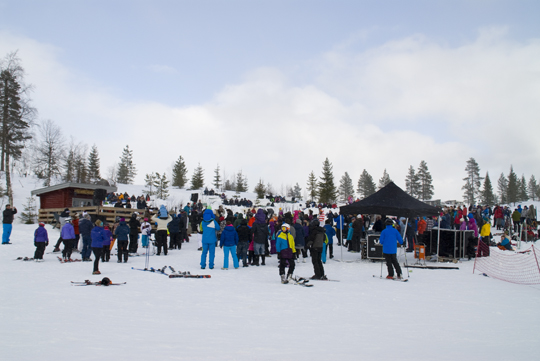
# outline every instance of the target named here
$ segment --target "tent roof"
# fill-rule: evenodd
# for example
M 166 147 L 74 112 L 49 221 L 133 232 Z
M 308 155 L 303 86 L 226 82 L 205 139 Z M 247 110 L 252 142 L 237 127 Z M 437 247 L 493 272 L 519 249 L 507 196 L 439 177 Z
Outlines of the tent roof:
M 439 215 L 440 210 L 421 201 L 409 195 L 392 182 L 375 193 L 362 200 L 339 208 L 342 214 L 378 214 L 412 218 L 422 216 L 435 216 Z

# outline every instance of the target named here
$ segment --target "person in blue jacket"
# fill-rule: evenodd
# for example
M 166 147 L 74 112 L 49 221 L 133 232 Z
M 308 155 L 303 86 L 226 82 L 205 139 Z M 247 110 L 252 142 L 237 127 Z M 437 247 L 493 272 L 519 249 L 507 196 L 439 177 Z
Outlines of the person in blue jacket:
M 396 230 L 393 226 L 394 222 L 390 219 L 387 219 L 385 223 L 386 223 L 386 228 L 382 231 L 380 236 L 379 241 L 383 246 L 383 256 L 386 262 L 388 271 L 388 275 L 386 278 L 390 279 L 394 279 L 394 266 L 396 271 L 398 280 L 402 278 L 402 271 L 396 257 L 397 249 L 397 245 L 398 241 L 403 246 L 403 239 L 399 231 Z
M 224 253 L 224 257 L 223 270 L 227 270 L 229 265 L 229 254 L 230 252 L 233 259 L 233 264 L 235 269 L 239 269 L 239 264 L 236 250 L 238 243 L 239 239 L 237 231 L 234 228 L 231 222 L 229 221 L 221 234 L 220 241 L 220 248 L 222 248 Z
M 91 230 L 91 237 L 92 241 L 91 246 L 95 257 L 93 269 L 93 274 L 98 275 L 102 273 L 99 270 L 99 263 L 103 249 L 103 244 L 106 240 L 106 233 L 104 232 L 103 225 L 102 221 L 98 219 L 95 223 L 95 227 Z
M 214 269 L 215 248 L 217 242 L 216 231 L 219 230 L 219 225 L 215 218 L 213 213 L 211 209 L 206 209 L 203 214 L 203 219 L 201 223 L 202 231 L 202 248 L 201 260 L 200 264 L 202 269 L 206 269 L 206 261 L 207 255 L 209 252 L 209 268 Z
M 336 232 L 332 225 L 333 221 L 329 219 L 328 218 L 325 222 L 325 226 L 324 226 L 328 240 L 327 248 L 327 252 L 326 252 L 331 260 L 333 257 L 333 239 L 336 234 Z
M 44 223 L 40 222 L 39 225 L 34 234 L 34 242 L 36 249 L 34 256 L 34 261 L 38 262 L 42 261 L 45 248 L 49 243 L 48 234 Z

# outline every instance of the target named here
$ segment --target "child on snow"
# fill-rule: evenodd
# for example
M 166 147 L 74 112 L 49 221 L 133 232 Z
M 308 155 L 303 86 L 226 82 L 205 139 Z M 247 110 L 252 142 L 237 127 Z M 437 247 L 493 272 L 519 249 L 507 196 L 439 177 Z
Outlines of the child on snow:
M 36 262 L 43 261 L 43 257 L 44 251 L 49 242 L 47 230 L 45 228 L 45 224 L 40 222 L 39 225 L 34 234 L 34 243 L 36 247 L 36 252 L 35 250 L 34 258 Z
M 103 249 L 101 257 L 102 258 L 102 262 L 109 262 L 110 258 L 110 254 L 111 242 L 113 237 L 108 225 L 106 225 L 103 232 L 105 236 L 104 240 L 103 241 Z
M 142 246 L 143 248 L 147 248 L 148 246 L 152 228 L 150 223 L 148 222 L 148 218 L 144 218 L 144 222 L 142 223 L 140 228 L 141 230 L 141 236 Z

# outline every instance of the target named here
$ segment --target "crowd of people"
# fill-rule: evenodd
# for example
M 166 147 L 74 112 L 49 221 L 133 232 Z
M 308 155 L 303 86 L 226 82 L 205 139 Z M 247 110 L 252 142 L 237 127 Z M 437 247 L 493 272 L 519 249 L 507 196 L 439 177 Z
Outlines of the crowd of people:
M 61 233 L 53 251 L 60 252 L 60 244 L 64 245 L 62 255 L 63 261 L 70 261 L 73 250 L 78 248 L 78 243 L 82 238 L 81 261 L 92 261 L 90 254 L 94 254 L 94 273 L 99 274 L 99 261 L 109 262 L 113 245 L 117 245 L 117 263 L 127 263 L 130 254 L 137 254 L 140 234 L 143 248 L 150 247 L 153 234 L 157 254 L 166 256 L 171 249 L 181 249 L 184 242 L 189 242 L 191 234 L 202 233 L 198 250 L 202 251 L 200 263 L 201 269 L 214 268 L 215 248 L 219 246 L 224 252 L 224 261 L 222 269 L 229 269 L 229 259 L 232 259 L 232 267 L 265 266 L 267 257 L 277 256 L 279 260 L 279 274 L 284 284 L 291 279 L 297 262 L 305 262 L 309 255 L 314 269 L 313 279 L 325 279 L 324 265 L 327 259 L 334 257 L 334 242 L 352 252 L 361 252 L 361 241 L 369 233 L 380 233 L 380 240 L 388 269 L 388 277 L 393 278 L 395 268 L 398 279 L 403 275 L 396 260 L 396 243 L 402 244 L 411 253 L 423 234 L 428 234 L 434 228 L 462 230 L 472 230 L 475 237 L 493 247 L 491 225 L 498 230 L 506 230 L 499 245 L 501 249 L 512 249 L 510 235 L 522 226 L 526 229 L 524 239 L 538 239 L 535 206 L 516 207 L 512 213 L 509 207 L 463 206 L 443 208 L 440 217 L 419 217 L 415 219 L 392 218 L 376 215 L 373 224 L 370 215 L 342 215 L 332 208 L 309 209 L 275 213 L 273 208 L 244 207 L 244 211 L 235 213 L 222 205 L 215 209 L 207 208 L 200 200 L 181 209 L 168 210 L 162 205 L 156 212 L 152 212 L 146 207 L 139 212 L 134 212 L 129 219 L 118 218 L 111 225 L 87 214 L 70 213 L 67 207 L 60 216 Z M 49 243 L 45 228 L 40 224 L 35 234 L 36 249 L 35 260 L 42 259 L 44 247 Z M 109 201 L 123 202 L 135 197 L 124 193 L 108 197 Z M 3 219 L 9 221 L 9 214 L 17 211 L 6 209 Z M 135 198 L 137 203 L 145 201 L 144 195 Z

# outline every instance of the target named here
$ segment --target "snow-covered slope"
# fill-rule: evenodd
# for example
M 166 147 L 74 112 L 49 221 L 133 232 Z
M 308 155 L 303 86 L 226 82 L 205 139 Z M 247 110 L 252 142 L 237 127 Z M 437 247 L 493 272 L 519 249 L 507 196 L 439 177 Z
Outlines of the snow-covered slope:
M 349 262 L 327 261 L 325 267 L 328 277 L 341 282 L 316 282 L 312 288 L 280 284 L 276 256 L 269 258 L 266 266 L 221 270 L 223 255 L 221 250 L 216 249 L 216 269 L 200 270 L 197 234 L 179 250 L 171 250 L 168 256 L 150 256 L 150 265 L 155 268 L 170 265 L 178 270 L 212 275 L 211 279 L 170 279 L 162 275 L 130 269 L 144 267 L 145 257 L 131 257 L 128 263 L 117 264 L 113 256 L 110 263 L 100 264 L 101 276 L 92 276 L 92 263 L 81 262 L 65 264 L 58 262 L 56 254 L 46 254 L 43 263 L 16 261 L 19 256 L 34 256 L 33 232 L 37 226 L 16 223 L 11 238 L 13 245 L 0 245 L 0 360 L 295 360 L 537 360 L 538 351 L 540 287 L 523 286 L 507 283 L 472 273 L 473 262 L 458 263 L 459 270 L 411 270 L 409 283 L 402 283 L 373 278 L 381 274 L 381 264 L 359 260 L 359 254 L 341 253 L 340 247 L 335 247 L 335 258 Z M 106 276 L 117 282 L 128 282 L 123 286 L 101 287 L 75 287 L 69 281 L 98 280 Z M 306 263 L 297 264 L 296 274 L 308 277 L 314 273 L 308 258 Z M 30 184 L 22 182 L 24 188 L 17 189 L 16 199 L 25 199 Z M 52 244 L 60 233 L 47 227 Z

